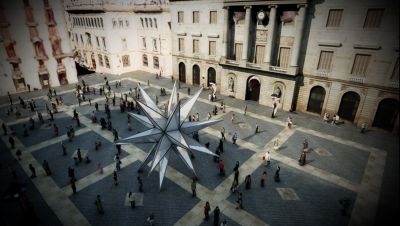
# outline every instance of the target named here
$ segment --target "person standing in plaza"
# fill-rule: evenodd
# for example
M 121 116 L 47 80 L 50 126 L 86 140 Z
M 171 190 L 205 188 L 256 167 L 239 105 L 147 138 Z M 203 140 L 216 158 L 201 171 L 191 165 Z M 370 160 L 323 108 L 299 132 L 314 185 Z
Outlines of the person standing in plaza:
M 280 182 L 280 174 L 279 176 L 280 171 L 280 167 L 278 164 L 277 169 L 278 170 L 276 170 L 274 178 L 275 182 Z
M 113 175 L 114 185 L 117 186 L 118 184 L 118 177 L 117 172 L 118 171 L 114 170 Z
M 187 93 L 189 97 L 190 95 L 190 93 L 191 91 L 189 86 L 187 89 Z
M 217 205 L 213 212 L 214 218 L 213 224 L 214 226 L 218 226 L 220 217 L 220 210 L 218 206 Z
M 36 176 L 36 171 L 32 164 L 29 164 L 29 168 L 31 172 L 31 174 L 30 178 L 35 178 Z
M 51 175 L 51 171 L 48 163 L 47 160 L 43 160 L 42 166 L 45 171 L 47 176 L 50 176 Z
M 204 217 L 205 215 L 204 220 L 208 221 L 209 217 L 209 213 L 211 209 L 210 206 L 209 202 L 207 201 L 204 207 Z
M 244 115 L 246 115 L 247 111 L 247 105 L 246 103 L 244 110 Z
M 287 125 L 290 130 L 292 128 L 293 120 L 292 122 L 292 117 L 290 116 L 288 116 L 287 121 Z
M 265 187 L 265 182 L 267 177 L 267 173 L 268 172 L 264 171 L 261 176 L 261 178 L 260 183 L 261 187 Z
M 7 135 L 7 128 L 5 124 L 6 123 L 2 123 L 2 127 L 4 135 Z
M 239 193 L 238 196 L 236 203 L 237 204 L 236 209 L 243 209 L 243 204 L 242 193 Z
M 250 189 L 251 187 L 251 175 L 250 174 L 246 176 L 245 179 L 245 187 L 246 189 Z
M 121 170 L 121 163 L 122 163 L 120 159 L 118 153 L 115 157 L 116 170 L 119 171 Z
M 367 126 L 365 122 L 363 122 L 361 126 L 361 130 L 360 133 L 364 134 L 366 132 Z
M 101 198 L 99 194 L 98 194 L 95 201 L 96 208 L 99 214 L 103 214 L 104 212 L 104 211 Z
M 192 197 L 196 197 L 196 183 L 195 179 L 193 179 L 191 184 L 192 196 Z
M 73 179 L 70 179 L 70 185 L 74 195 L 75 194 L 77 193 L 76 188 L 75 179 L 71 178 Z
M 15 142 L 14 138 L 10 135 L 9 138 L 9 140 L 8 140 L 10 144 L 12 150 L 13 149 L 15 148 Z
M 231 116 L 230 120 L 233 125 L 235 123 L 235 119 L 236 119 L 234 112 Z
M 221 138 L 224 142 L 226 140 L 225 135 L 225 129 L 226 128 L 222 127 L 220 133 L 221 131 Z
M 236 144 L 237 138 L 237 132 L 235 131 L 232 137 L 232 140 L 233 144 Z
M 143 192 L 143 184 L 142 180 L 138 175 L 137 179 L 139 187 L 139 192 Z
M 118 134 L 117 130 L 114 128 L 113 128 L 114 142 L 118 140 L 119 137 Z
M 99 107 L 97 101 L 95 104 L 95 108 L 96 112 L 100 111 L 98 109 Z
M 218 148 L 222 154 L 224 152 L 223 143 L 222 139 L 220 139 L 219 142 Z
M 255 133 L 256 135 L 259 131 L 259 127 L 258 124 L 256 124 L 255 129 Z
M 77 157 L 79 162 L 82 162 L 82 156 L 80 148 L 78 148 L 77 151 Z
M 219 170 L 220 177 L 221 176 L 225 176 L 224 164 L 222 160 L 219 160 L 218 166 Z
M 132 192 L 129 192 L 128 197 L 129 202 L 132 209 L 136 208 L 135 207 L 135 198 Z

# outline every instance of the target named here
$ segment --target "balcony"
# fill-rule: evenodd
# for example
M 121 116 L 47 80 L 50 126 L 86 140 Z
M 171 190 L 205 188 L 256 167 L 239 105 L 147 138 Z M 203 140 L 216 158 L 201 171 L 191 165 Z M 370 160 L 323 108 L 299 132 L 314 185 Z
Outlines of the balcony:
M 314 73 L 318 76 L 325 77 L 329 77 L 330 76 L 330 72 L 328 71 L 322 71 L 318 70 Z
M 15 79 L 19 79 L 23 78 L 22 75 L 22 71 L 21 73 L 20 69 L 15 69 L 12 73 L 12 78 Z
M 49 58 L 47 56 L 42 54 L 43 55 L 38 55 L 34 57 L 34 59 L 39 60 L 46 60 Z
M 8 62 L 12 63 L 16 63 L 17 64 L 21 63 L 21 59 L 19 57 L 15 56 L 10 56 L 12 57 L 8 57 L 7 60 Z
M 271 66 L 270 65 L 269 70 L 272 71 L 281 73 L 285 73 L 289 70 L 288 69 L 287 67 Z
M 45 65 L 39 65 L 38 71 L 39 75 L 49 74 L 48 73 L 48 71 Z
M 364 83 L 364 77 L 360 77 L 352 76 L 350 78 L 349 76 L 349 81 L 359 83 Z
M 56 69 L 57 73 L 67 72 L 66 71 L 66 69 L 64 65 L 62 64 L 58 64 Z

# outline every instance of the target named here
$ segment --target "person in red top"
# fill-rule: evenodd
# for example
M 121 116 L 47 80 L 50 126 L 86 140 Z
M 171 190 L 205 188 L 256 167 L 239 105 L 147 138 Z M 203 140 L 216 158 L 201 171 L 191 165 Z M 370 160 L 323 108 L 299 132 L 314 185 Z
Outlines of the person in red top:
M 224 176 L 225 173 L 224 168 L 224 164 L 222 160 L 220 160 L 218 164 L 218 166 L 220 173 L 221 176 Z

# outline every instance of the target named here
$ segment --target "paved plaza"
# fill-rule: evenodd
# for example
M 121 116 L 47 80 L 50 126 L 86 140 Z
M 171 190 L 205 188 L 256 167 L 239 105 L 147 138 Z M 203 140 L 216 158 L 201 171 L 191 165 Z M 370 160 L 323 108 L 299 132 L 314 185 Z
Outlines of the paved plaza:
M 21 116 L 17 118 L 13 113 L 7 114 L 9 103 L 7 97 L 0 97 L 0 123 L 4 123 L 15 131 L 16 148 L 11 149 L 6 135 L 1 134 L 0 147 L 0 174 L 4 180 L 0 186 L 3 196 L 0 206 L 3 215 L 0 220 L 7 225 L 139 225 L 150 225 L 145 219 L 153 212 L 156 226 L 174 226 L 213 225 L 213 212 L 216 206 L 221 210 L 220 222 L 226 220 L 228 225 L 257 226 L 261 225 L 280 226 L 300 226 L 390 225 L 385 222 L 397 220 L 399 180 L 398 136 L 380 131 L 369 131 L 362 135 L 359 129 L 347 122 L 341 125 L 326 124 L 320 117 L 294 112 L 278 112 L 275 119 L 270 118 L 272 108 L 217 94 L 217 102 L 208 101 L 209 90 L 203 90 L 190 114 L 200 114 L 200 121 L 207 120 L 209 113 L 223 101 L 226 105 L 226 111 L 212 115 L 212 119 L 222 119 L 222 122 L 199 131 L 200 144 L 210 143 L 209 149 L 214 152 L 218 147 L 221 127 L 225 128 L 224 152 L 219 156 L 225 165 L 226 176 L 220 176 L 217 165 L 212 156 L 195 152 L 192 160 L 197 176 L 197 197 L 192 197 L 191 183 L 194 176 L 177 156 L 172 153 L 162 187 L 159 191 L 157 171 L 149 175 L 149 166 L 141 172 L 137 171 L 153 145 L 148 143 L 123 145 L 120 156 L 122 169 L 118 173 L 118 186 L 114 185 L 115 156 L 116 150 L 113 133 L 90 120 L 96 102 L 99 106 L 99 111 L 94 113 L 98 119 L 106 116 L 104 109 L 106 98 L 98 93 L 85 96 L 91 99 L 91 107 L 88 101 L 79 104 L 74 94 L 74 84 L 63 87 L 55 88 L 65 104 L 58 106 L 59 113 L 54 114 L 54 122 L 48 121 L 45 105 L 50 103 L 47 99 L 46 92 L 41 91 L 19 94 L 26 100 L 35 100 L 37 110 L 41 111 L 46 121 L 42 124 L 38 122 L 35 112 L 19 107 L 18 94 L 13 95 L 14 105 L 20 108 Z M 158 95 L 158 105 L 162 110 L 168 101 L 174 83 L 169 79 L 156 79 L 154 74 L 138 71 L 119 76 L 107 75 L 108 79 L 117 99 L 115 106 L 110 103 L 112 125 L 121 139 L 143 131 L 147 128 L 132 118 L 132 131 L 127 130 L 127 112 L 120 113 L 119 97 L 132 91 L 139 83 L 154 101 Z M 104 85 L 104 75 L 93 74 L 81 77 L 89 86 L 98 88 Z M 191 88 L 191 96 L 200 88 L 181 83 L 179 97 L 183 102 L 188 99 L 187 87 Z M 302 151 L 304 138 L 310 143 L 305 166 L 300 166 L 298 160 Z M 234 165 L 239 162 L 239 186 L 237 192 L 231 193 L 230 188 L 234 178 Z M 69 183 L 68 170 L 69 166 L 75 170 L 77 194 L 73 193 Z M 90 163 L 81 162 L 76 164 L 73 157 L 79 147 L 84 157 L 90 157 Z M 18 189 L 25 190 L 30 204 L 26 207 L 20 198 L 13 196 Z M 29 131 L 29 136 L 23 136 L 23 124 L 29 125 L 30 116 L 35 120 L 35 129 Z M 103 202 L 104 214 L 98 214 L 94 201 L 99 193 Z M 128 192 L 133 192 L 137 198 L 136 208 L 132 209 L 127 203 Z M 207 200 L 211 205 L 210 220 L 204 221 L 203 208 Z M 47 177 L 41 165 L 44 160 L 48 160 L 52 173 Z M 268 166 L 263 164 L 262 157 L 267 150 L 271 152 L 271 162 Z M 243 209 L 236 209 L 237 193 L 243 193 Z M 74 128 L 76 136 L 70 142 L 66 134 L 69 126 Z M 293 117 L 294 127 L 290 129 L 286 127 L 286 120 L 289 115 Z M 245 188 L 244 179 L 249 174 L 252 179 L 250 190 Z M 79 128 L 73 118 L 73 109 L 78 112 L 81 124 Z M 265 187 L 260 187 L 260 179 L 263 171 L 267 172 Z M 31 179 L 30 163 L 36 168 L 37 177 Z M 274 174 L 280 166 L 280 182 L 274 182 Z M 54 136 L 52 124 L 59 126 L 59 136 Z M 139 191 L 138 176 L 143 179 L 143 192 Z M 238 134 L 237 144 L 233 144 L 231 139 L 234 132 Z M 166 88 L 167 96 L 160 96 L 160 88 Z M 101 141 L 101 147 L 95 151 L 95 140 Z M 122 87 L 115 88 L 115 80 L 121 80 Z M 22 150 L 21 160 L 17 160 L 16 152 Z M 234 113 L 236 117 L 234 124 L 229 119 Z M 61 142 L 66 146 L 66 155 L 62 151 Z M 259 132 L 255 133 L 255 126 L 259 125 Z M 341 204 L 343 200 L 349 204 L 345 207 Z M 29 215 L 33 209 L 36 217 Z M 273 148 L 278 140 L 278 149 Z M 247 113 L 243 111 L 247 104 Z M 103 168 L 100 174 L 99 164 Z

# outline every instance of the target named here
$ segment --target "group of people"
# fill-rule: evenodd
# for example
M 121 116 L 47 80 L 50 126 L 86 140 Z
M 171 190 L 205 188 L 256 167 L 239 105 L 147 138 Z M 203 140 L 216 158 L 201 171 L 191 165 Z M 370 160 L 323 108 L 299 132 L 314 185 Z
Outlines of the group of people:
M 329 113 L 326 112 L 323 117 L 324 122 L 329 123 L 333 124 L 331 125 L 336 125 L 340 123 L 339 120 L 340 119 L 338 114 L 335 114 L 331 117 L 333 118 L 331 118 Z

